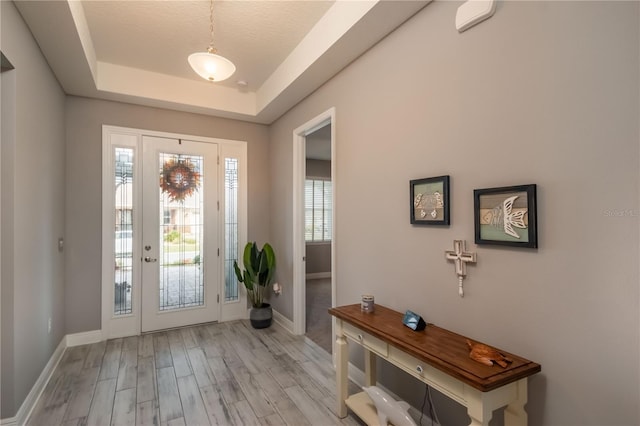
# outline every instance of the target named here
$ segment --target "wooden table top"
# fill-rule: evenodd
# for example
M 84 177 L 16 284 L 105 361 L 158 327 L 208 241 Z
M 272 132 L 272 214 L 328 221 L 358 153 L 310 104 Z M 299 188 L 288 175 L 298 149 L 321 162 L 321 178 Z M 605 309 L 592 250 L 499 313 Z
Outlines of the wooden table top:
M 469 358 L 469 350 L 466 337 L 428 323 L 423 331 L 414 331 L 403 325 L 402 321 L 404 314 L 377 304 L 373 313 L 362 313 L 360 304 L 355 304 L 328 309 L 330 314 L 357 327 L 370 334 L 390 344 L 459 380 L 483 392 L 489 391 L 542 371 L 540 365 L 511 353 L 495 348 L 500 352 L 514 361 L 504 368 L 497 365 L 487 366 Z M 473 342 L 482 343 L 472 339 L 468 338 Z

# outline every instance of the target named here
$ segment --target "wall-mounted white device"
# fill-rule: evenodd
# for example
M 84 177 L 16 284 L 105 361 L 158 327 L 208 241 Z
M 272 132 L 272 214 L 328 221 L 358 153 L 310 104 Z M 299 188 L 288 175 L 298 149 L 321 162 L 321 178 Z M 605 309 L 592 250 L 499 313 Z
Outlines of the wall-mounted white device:
M 458 8 L 456 15 L 455 24 L 458 31 L 462 32 L 487 19 L 495 13 L 497 0 L 468 0 Z

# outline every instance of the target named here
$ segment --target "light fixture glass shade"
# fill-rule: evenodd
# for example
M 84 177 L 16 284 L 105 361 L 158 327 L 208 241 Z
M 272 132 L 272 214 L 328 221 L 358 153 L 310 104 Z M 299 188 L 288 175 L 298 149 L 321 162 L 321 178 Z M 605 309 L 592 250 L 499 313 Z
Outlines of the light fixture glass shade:
M 218 82 L 226 79 L 233 75 L 236 69 L 235 65 L 228 59 L 216 54 L 207 52 L 200 52 L 189 55 L 188 62 L 196 73 L 206 80 Z

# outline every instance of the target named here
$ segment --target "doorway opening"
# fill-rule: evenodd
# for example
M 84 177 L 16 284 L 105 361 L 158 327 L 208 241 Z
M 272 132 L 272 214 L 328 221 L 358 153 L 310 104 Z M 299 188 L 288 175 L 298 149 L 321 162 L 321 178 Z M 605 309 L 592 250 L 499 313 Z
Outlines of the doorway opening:
M 305 246 L 305 304 L 306 336 L 328 352 L 332 351 L 331 317 L 326 313 L 331 306 L 331 247 L 332 225 L 332 191 L 331 168 L 331 122 L 308 134 L 305 139 Z
M 0 199 L 3 207 L 0 213 L 0 308 L 2 307 L 2 291 L 11 296 L 13 292 L 13 239 L 14 235 L 13 210 L 13 159 L 15 154 L 16 116 L 16 77 L 13 65 L 4 54 L 0 51 L 0 124 L 0 167 L 2 179 L 0 183 Z M 4 328 L 10 332 L 0 336 L 1 347 L 5 350 L 5 359 L 2 359 L 2 351 L 0 351 L 0 365 L 13 365 L 13 356 L 12 345 L 6 344 L 13 341 L 13 326 Z M 0 322 L 7 324 L 13 324 L 13 303 L 9 303 L 4 311 L 0 310 Z M 0 389 L 1 393 L 6 389 Z M 0 384 L 4 384 L 1 379 Z
M 332 108 L 300 127 L 294 131 L 294 230 L 294 293 L 294 333 L 305 335 L 332 354 L 334 322 L 326 309 L 336 306 L 335 241 L 335 190 L 336 186 L 335 165 L 335 109 Z

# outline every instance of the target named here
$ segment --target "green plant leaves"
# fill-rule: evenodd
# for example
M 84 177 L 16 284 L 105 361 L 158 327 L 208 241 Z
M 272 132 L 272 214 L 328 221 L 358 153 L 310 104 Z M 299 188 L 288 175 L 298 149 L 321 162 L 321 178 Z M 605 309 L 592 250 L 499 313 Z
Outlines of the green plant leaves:
M 236 261 L 234 261 L 234 270 L 238 281 L 244 284 L 251 302 L 254 307 L 259 307 L 262 305 L 266 287 L 270 285 L 274 274 L 276 261 L 273 248 L 266 242 L 261 250 L 258 249 L 256 242 L 248 242 L 244 248 L 243 257 L 243 262 L 244 270 L 240 269 Z

